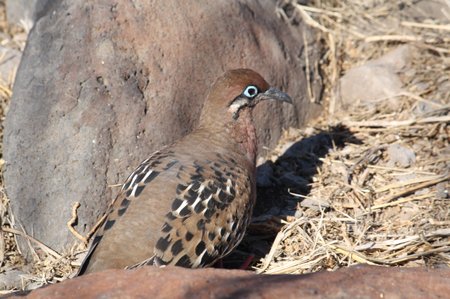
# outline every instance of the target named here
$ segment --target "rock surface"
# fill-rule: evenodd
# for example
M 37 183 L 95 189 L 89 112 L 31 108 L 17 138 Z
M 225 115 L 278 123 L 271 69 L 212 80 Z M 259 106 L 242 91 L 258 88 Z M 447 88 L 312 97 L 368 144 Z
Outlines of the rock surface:
M 355 266 L 333 272 L 321 272 L 303 275 L 257 275 L 251 272 L 235 270 L 209 269 L 192 270 L 181 268 L 155 268 L 147 267 L 132 271 L 122 270 L 111 270 L 96 273 L 65 281 L 61 283 L 32 291 L 26 298 L 164 298 L 313 298 L 414 298 L 447 298 L 450 293 L 450 269 L 430 270 L 422 268 L 390 268 L 370 266 Z M 13 296 L 9 298 L 24 298 Z
M 212 82 L 227 69 L 244 67 L 256 69 L 272 84 L 289 93 L 295 102 L 295 106 L 283 108 L 275 103 L 264 103 L 255 111 L 260 147 L 273 145 L 280 135 L 283 127 L 300 125 L 318 109 L 307 97 L 302 25 L 290 25 L 276 16 L 274 1 L 258 1 L 254 0 L 226 1 L 204 0 L 186 3 L 174 0 L 162 1 L 103 1 L 62 0 L 54 2 L 47 14 L 39 19 L 31 32 L 16 79 L 10 110 L 7 116 L 4 141 L 5 181 L 16 222 L 22 224 L 26 231 L 58 252 L 76 240 L 66 227 L 74 202 L 80 202 L 77 229 L 84 235 L 102 214 L 118 190 L 108 186 L 121 183 L 135 166 L 154 151 L 188 133 L 195 125 L 204 99 Z M 319 59 L 320 51 L 311 32 L 305 31 L 309 43 L 309 61 L 312 66 Z M 312 85 L 318 95 L 321 86 L 316 79 Z M 21 243 L 24 252 L 28 247 Z M 311 73 L 311 79 L 319 75 Z

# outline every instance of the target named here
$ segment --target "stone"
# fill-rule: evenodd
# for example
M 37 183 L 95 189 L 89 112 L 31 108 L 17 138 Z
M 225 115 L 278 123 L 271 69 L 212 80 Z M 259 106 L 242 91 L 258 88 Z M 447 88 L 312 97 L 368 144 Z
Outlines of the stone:
M 450 16 L 450 5 L 448 0 L 418 0 L 412 5 L 407 5 L 405 11 L 405 15 L 413 19 L 417 22 L 430 22 L 430 21 L 434 23 L 438 22 L 442 22 L 443 24 L 448 23 Z
M 23 286 L 23 281 L 22 276 L 28 275 L 24 272 L 19 270 L 8 270 L 0 274 L 0 290 L 4 290 L 19 289 Z
M 27 296 L 13 295 L 7 298 L 49 299 L 54 298 L 148 298 L 150 293 L 152 298 L 284 298 L 300 298 L 304 299 L 325 298 L 365 298 L 369 299 L 390 298 L 445 298 L 446 294 L 450 294 L 450 269 L 402 268 L 393 268 L 359 265 L 331 272 L 324 271 L 310 274 L 296 275 L 258 275 L 248 271 L 213 269 L 201 269 L 195 270 L 170 267 L 160 268 L 146 267 L 131 271 L 123 270 L 110 270 L 91 274 L 73 279 L 32 291 Z
M 10 109 L 6 119 L 4 136 L 5 184 L 15 218 L 29 234 L 55 250 L 61 251 L 77 240 L 67 228 L 66 224 L 71 217 L 73 203 L 79 202 L 77 230 L 85 235 L 103 213 L 119 189 L 110 185 L 121 184 L 136 166 L 156 150 L 190 132 L 197 122 L 202 105 L 212 80 L 230 68 L 250 68 L 256 70 L 271 84 L 290 94 L 294 101 L 293 107 L 282 107 L 273 103 L 263 103 L 254 110 L 260 148 L 273 146 L 281 134 L 282 128 L 300 125 L 320 111 L 320 106 L 312 103 L 307 96 L 303 39 L 303 30 L 309 43 L 309 60 L 311 65 L 319 60 L 321 50 L 316 41 L 316 37 L 300 23 L 290 24 L 277 17 L 274 1 L 239 0 L 234 2 L 205 0 L 186 3 L 174 0 L 162 1 L 121 1 L 114 3 L 102 0 L 86 1 L 63 0 L 53 2 L 52 9 L 39 19 L 32 30 L 16 77 Z M 25 254 L 29 250 L 23 240 L 19 238 L 19 245 Z M 321 87 L 321 83 L 315 80 L 311 87 L 318 91 Z
M 354 106 L 363 106 L 372 107 L 377 103 L 389 99 L 391 107 L 395 107 L 397 103 L 396 97 L 403 92 L 403 84 L 398 73 L 406 68 L 412 55 L 413 47 L 408 45 L 404 45 L 397 48 L 377 59 L 368 62 L 360 66 L 355 67 L 349 70 L 339 81 L 336 94 L 337 94 L 338 103 L 335 108 L 339 110 L 344 110 Z
M 414 165 L 416 157 L 414 151 L 401 145 L 402 144 L 392 144 L 387 147 L 388 159 L 387 166 L 389 167 L 393 167 L 397 166 L 403 168 L 410 167 L 413 163 Z

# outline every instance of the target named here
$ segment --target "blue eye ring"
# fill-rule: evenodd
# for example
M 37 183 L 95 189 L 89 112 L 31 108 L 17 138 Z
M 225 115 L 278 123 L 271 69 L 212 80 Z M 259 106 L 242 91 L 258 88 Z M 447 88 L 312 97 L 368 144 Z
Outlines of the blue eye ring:
M 248 85 L 244 90 L 242 94 L 246 97 L 250 99 L 251 99 L 257 96 L 259 92 L 258 88 L 256 86 L 252 85 Z

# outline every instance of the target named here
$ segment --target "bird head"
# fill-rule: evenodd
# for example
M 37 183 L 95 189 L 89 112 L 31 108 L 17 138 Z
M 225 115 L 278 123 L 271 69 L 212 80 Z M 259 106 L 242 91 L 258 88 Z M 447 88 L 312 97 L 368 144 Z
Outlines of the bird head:
M 282 92 L 275 88 L 269 86 L 262 76 L 250 69 L 237 69 L 228 71 L 213 84 L 204 105 L 200 120 L 200 124 L 205 123 L 213 124 L 222 123 L 235 123 L 240 121 L 242 117 L 248 117 L 250 110 L 261 101 L 268 100 L 274 100 L 284 102 L 292 103 L 291 99 L 286 93 Z

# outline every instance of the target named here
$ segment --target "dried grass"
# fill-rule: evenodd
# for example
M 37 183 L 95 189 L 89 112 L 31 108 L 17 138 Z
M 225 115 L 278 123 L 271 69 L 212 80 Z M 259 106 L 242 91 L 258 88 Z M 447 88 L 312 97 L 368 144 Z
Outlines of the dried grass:
M 314 163 L 318 166 L 309 186 L 310 190 L 302 194 L 290 193 L 299 200 L 295 216 L 284 217 L 284 225 L 278 233 L 269 253 L 254 267 L 258 273 L 276 274 L 283 273 L 305 273 L 348 266 L 357 263 L 411 267 L 415 266 L 450 267 L 450 201 L 448 191 L 450 176 L 449 122 L 450 100 L 450 41 L 448 37 L 449 25 L 426 20 L 408 19 L 395 1 L 335 1 L 321 0 L 310 6 L 305 6 L 289 1 L 294 9 L 293 18 L 298 13 L 308 25 L 321 31 L 328 50 L 324 71 L 326 82 L 325 100 L 329 102 L 329 115 L 319 120 L 312 127 L 300 130 L 292 129 L 287 131 L 281 144 L 269 158 L 274 162 L 276 173 L 296 172 L 294 165 Z M 391 105 L 392 97 L 378 101 L 374 107 L 356 106 L 350 111 L 338 112 L 334 91 L 339 77 L 350 68 L 381 56 L 398 45 L 407 43 L 417 47 L 408 73 L 401 77 L 408 91 L 395 97 L 398 105 Z M 333 142 L 335 127 L 347 136 L 343 146 L 331 146 L 325 156 L 319 158 L 313 150 L 303 157 L 285 157 L 286 146 L 328 131 Z M 414 152 L 416 160 L 408 165 L 395 165 L 388 149 L 393 143 Z M 433 108 L 422 114 L 417 112 L 419 104 Z M 412 1 L 403 4 L 413 6 Z M 303 180 L 310 180 L 307 174 Z
M 325 87 L 325 101 L 330 111 L 310 127 L 305 129 L 288 129 L 278 147 L 268 158 L 273 164 L 275 175 L 293 174 L 303 187 L 289 189 L 289 201 L 297 203 L 290 215 L 262 214 L 254 219 L 248 240 L 253 240 L 252 232 L 259 231 L 274 239 L 266 255 L 254 266 L 258 273 L 304 273 L 327 269 L 335 269 L 358 263 L 364 263 L 391 266 L 450 266 L 450 208 L 448 190 L 450 153 L 449 146 L 449 122 L 450 74 L 448 24 L 441 24 L 428 20 L 408 19 L 393 1 L 317 0 L 308 6 L 300 5 L 293 1 L 286 1 L 290 9 L 277 11 L 288 20 L 300 16 L 306 24 L 319 31 L 328 50 L 323 58 L 322 71 Z M 352 67 L 381 56 L 400 44 L 411 44 L 420 49 L 412 61 L 411 72 L 402 76 L 407 92 L 396 96 L 400 105 L 391 108 L 388 99 L 378 102 L 374 108 L 356 107 L 346 113 L 338 113 L 334 91 L 339 77 Z M 0 180 L 0 216 L 2 231 L 0 242 L 1 273 L 13 269 L 23 269 L 27 274 L 22 275 L 22 289 L 31 289 L 47 283 L 54 283 L 68 278 L 79 265 L 79 257 L 84 248 L 82 242 L 60 254 L 28 236 L 29 242 L 37 244 L 33 263 L 25 266 L 14 237 L 27 233 L 11 229 L 14 220 L 9 212 L 9 203 Z M 331 142 L 324 155 L 318 155 L 316 150 L 304 151 L 305 155 L 293 157 L 285 154 L 290 145 L 318 136 L 319 146 L 324 134 Z M 393 143 L 414 150 L 417 159 L 409 166 L 393 165 L 388 150 Z M 11 84 L 0 84 L 0 116 L 3 122 L 11 94 Z M 0 6 L 0 31 L 11 34 L 11 30 L 4 21 L 4 7 Z M 416 108 L 423 103 L 434 107 L 425 114 L 417 115 Z M 315 164 L 314 176 L 300 166 Z M 414 7 L 413 1 L 401 1 L 406 7 Z

